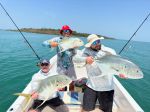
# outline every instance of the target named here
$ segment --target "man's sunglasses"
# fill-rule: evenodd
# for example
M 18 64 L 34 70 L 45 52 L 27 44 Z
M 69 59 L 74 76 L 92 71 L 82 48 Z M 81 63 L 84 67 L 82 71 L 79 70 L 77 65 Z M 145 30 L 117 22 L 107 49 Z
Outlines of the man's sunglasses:
M 92 45 L 100 45 L 100 40 L 97 40 L 93 42 Z
M 69 33 L 71 31 L 69 30 L 63 30 L 64 33 Z
M 50 64 L 48 63 L 42 63 L 39 65 L 44 66 L 48 66 Z

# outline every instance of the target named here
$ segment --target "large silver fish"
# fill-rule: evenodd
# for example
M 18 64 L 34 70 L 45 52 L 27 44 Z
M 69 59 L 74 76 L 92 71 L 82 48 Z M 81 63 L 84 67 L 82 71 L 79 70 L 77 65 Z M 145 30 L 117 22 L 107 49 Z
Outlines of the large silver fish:
M 46 101 L 50 98 L 51 98 L 54 93 L 60 88 L 62 88 L 69 85 L 70 84 L 72 80 L 68 77 L 65 75 L 53 75 L 55 76 L 51 76 L 45 79 L 41 80 L 39 87 L 37 91 L 37 93 L 40 95 L 38 96 L 43 98 L 41 99 L 44 99 L 43 103 L 36 108 L 40 107 L 45 101 Z M 31 94 L 19 93 L 14 94 L 17 95 L 23 96 L 27 98 L 27 102 L 23 109 L 23 112 L 26 111 L 26 110 L 32 99 L 31 96 Z
M 65 38 L 61 40 L 58 46 L 60 50 L 60 52 L 62 52 L 69 49 L 74 48 L 76 48 L 84 45 L 83 41 L 81 39 L 77 38 Z
M 124 74 L 126 78 L 135 79 L 139 79 L 144 77 L 142 76 L 144 76 L 142 71 L 137 65 L 130 61 L 126 59 L 121 57 L 122 56 L 111 55 L 108 55 L 104 56 L 100 58 L 95 59 L 95 65 L 99 71 L 101 71 L 100 75 L 102 76 L 108 74 L 116 74 L 114 75 Z

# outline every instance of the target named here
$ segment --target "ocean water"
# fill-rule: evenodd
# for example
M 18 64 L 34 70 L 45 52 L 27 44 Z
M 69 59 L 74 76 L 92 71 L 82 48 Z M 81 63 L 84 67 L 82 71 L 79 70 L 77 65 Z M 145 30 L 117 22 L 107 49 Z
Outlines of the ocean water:
M 6 31 L 0 30 L 0 84 L 0 112 L 5 112 L 9 107 L 15 100 L 17 97 L 12 94 L 19 92 L 20 92 L 24 89 L 31 79 L 32 75 L 38 71 L 39 69 L 36 65 L 38 61 L 38 60 L 30 48 L 26 43 L 19 33 L 17 32 Z M 144 74 L 144 78 L 139 80 L 128 80 L 118 79 L 136 101 L 142 108 L 145 112 L 149 112 L 150 108 L 150 43 L 146 42 L 137 42 L 133 41 L 135 42 L 130 42 L 130 43 L 122 53 L 121 55 L 129 59 L 135 63 L 143 70 Z M 27 39 L 31 44 L 37 53 L 40 57 L 50 58 L 55 55 L 56 52 L 53 51 L 48 48 L 44 47 L 43 47 L 41 43 L 45 40 L 49 39 L 56 36 L 57 35 L 34 34 L 36 33 L 24 33 L 24 34 Z M 114 48 L 117 52 L 119 52 L 123 46 L 126 42 L 127 41 L 119 40 L 102 40 L 102 43 L 107 46 L 110 47 Z M 86 42 L 85 38 L 81 37 L 81 39 L 82 39 Z

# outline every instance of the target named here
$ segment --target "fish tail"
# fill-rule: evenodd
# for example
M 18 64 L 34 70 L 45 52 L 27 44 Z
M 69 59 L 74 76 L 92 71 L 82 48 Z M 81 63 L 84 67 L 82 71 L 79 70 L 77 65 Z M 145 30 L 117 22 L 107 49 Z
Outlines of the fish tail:
M 31 94 L 21 93 L 16 93 L 13 95 L 22 96 L 23 96 L 27 98 L 31 97 Z
M 32 100 L 31 98 L 31 94 L 21 93 L 16 93 L 13 95 L 22 96 L 26 98 L 26 102 L 24 108 L 23 106 L 22 112 L 26 112 L 26 110 Z
M 42 102 L 35 110 L 39 108 L 41 106 L 46 102 L 46 100 Z

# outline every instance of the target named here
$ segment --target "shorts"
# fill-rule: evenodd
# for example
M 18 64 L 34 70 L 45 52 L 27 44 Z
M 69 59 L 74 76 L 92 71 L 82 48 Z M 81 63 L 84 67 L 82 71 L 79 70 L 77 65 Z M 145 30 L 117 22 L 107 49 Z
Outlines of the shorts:
M 83 109 L 86 111 L 91 111 L 95 109 L 95 106 L 98 99 L 100 105 L 99 108 L 105 112 L 112 112 L 113 101 L 114 91 L 115 90 L 105 91 L 95 91 L 88 87 L 86 87 L 85 91 L 84 89 L 83 104 Z
M 55 109 L 57 107 L 64 104 L 65 103 L 58 97 L 46 101 L 44 104 L 42 104 L 40 107 L 38 107 L 40 104 L 43 103 L 43 100 L 34 100 L 32 107 L 30 109 L 35 109 L 37 110 L 40 112 L 47 106 L 49 106 L 50 108 Z M 38 107 L 38 108 L 37 107 Z

